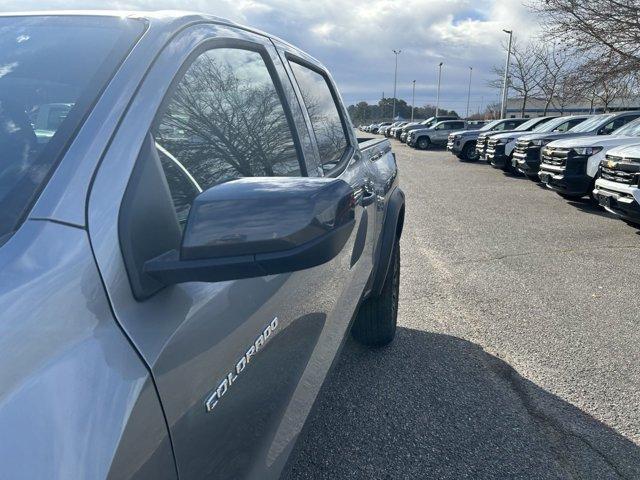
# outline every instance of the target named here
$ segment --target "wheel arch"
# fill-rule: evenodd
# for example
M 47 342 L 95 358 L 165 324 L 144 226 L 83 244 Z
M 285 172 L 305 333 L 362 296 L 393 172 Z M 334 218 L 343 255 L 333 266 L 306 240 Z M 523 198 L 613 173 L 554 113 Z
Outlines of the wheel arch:
M 388 270 L 395 241 L 400 239 L 403 231 L 405 215 L 405 193 L 397 186 L 390 195 L 385 215 L 381 234 L 380 245 L 378 256 L 374 269 L 371 286 L 370 295 L 378 295 L 381 293 Z

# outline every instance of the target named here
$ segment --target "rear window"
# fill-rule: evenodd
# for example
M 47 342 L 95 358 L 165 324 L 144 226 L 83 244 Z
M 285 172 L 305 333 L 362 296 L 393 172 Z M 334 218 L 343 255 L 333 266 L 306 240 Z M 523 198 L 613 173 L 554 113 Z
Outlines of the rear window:
M 0 245 L 16 230 L 49 177 L 55 165 L 111 75 L 144 29 L 144 24 L 140 21 L 111 17 L 53 16 L 18 17 L 0 17 Z

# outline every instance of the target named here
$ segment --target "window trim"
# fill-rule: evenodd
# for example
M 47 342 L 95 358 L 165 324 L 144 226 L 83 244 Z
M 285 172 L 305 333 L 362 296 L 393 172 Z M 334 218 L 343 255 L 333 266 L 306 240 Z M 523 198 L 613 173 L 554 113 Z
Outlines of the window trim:
M 279 76 L 270 54 L 265 45 L 248 40 L 229 38 L 212 38 L 202 43 L 189 54 L 180 67 L 171 82 L 154 114 L 154 118 L 147 131 L 151 132 L 157 127 L 178 85 L 194 62 L 199 56 L 210 50 L 225 49 L 231 49 L 253 51 L 260 55 L 267 69 L 283 109 L 292 137 L 299 167 L 301 177 L 309 177 L 308 172 L 297 128 Z
M 320 67 L 296 55 L 289 52 L 285 52 L 285 57 L 289 65 L 293 76 L 292 80 L 296 85 L 302 96 L 302 90 L 293 70 L 290 64 L 293 62 L 318 74 L 324 79 L 336 107 L 341 123 L 347 144 L 336 166 L 332 169 L 322 173 L 326 177 L 332 177 L 337 176 L 343 172 L 347 165 L 349 160 L 352 158 L 356 151 L 351 138 L 343 109 L 343 106 L 332 82 L 325 71 Z M 308 112 L 304 98 L 299 98 L 298 100 L 304 108 L 308 117 Z M 316 148 L 318 148 L 318 142 L 315 130 L 312 124 L 310 126 L 316 142 Z M 319 160 L 321 170 L 323 166 L 321 157 Z

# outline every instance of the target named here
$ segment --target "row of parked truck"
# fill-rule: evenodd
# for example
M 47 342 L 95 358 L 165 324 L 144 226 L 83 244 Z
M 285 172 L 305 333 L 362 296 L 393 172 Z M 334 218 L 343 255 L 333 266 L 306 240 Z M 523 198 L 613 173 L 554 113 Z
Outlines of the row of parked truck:
M 541 182 L 550 189 L 567 198 L 589 197 L 594 204 L 599 205 L 628 223 L 640 226 L 640 110 L 592 115 L 548 116 L 533 118 L 509 118 L 491 121 L 482 125 L 444 117 L 433 117 L 422 122 L 406 123 L 399 122 L 378 126 L 378 133 L 405 142 L 410 146 L 421 149 L 444 143 L 447 149 L 463 161 L 484 160 L 493 167 L 514 174 L 522 174 L 534 181 Z

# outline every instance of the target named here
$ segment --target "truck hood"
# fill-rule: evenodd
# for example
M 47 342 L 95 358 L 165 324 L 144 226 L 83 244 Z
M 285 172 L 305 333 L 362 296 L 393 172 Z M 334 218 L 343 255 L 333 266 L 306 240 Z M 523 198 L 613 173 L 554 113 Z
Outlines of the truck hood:
M 530 132 L 525 131 L 511 130 L 506 131 L 502 131 L 494 133 L 490 132 L 485 132 L 488 134 L 485 136 L 489 136 L 494 139 L 513 138 L 518 138 L 524 135 L 530 134 Z
M 563 139 L 554 141 L 549 145 L 558 148 L 594 147 L 596 146 L 611 147 L 640 143 L 640 137 L 601 135 L 600 136 L 574 137 L 567 139 Z
M 481 133 L 485 133 L 486 132 L 482 132 L 478 129 L 479 130 L 465 130 L 453 132 L 453 135 L 458 136 L 461 138 L 477 138 Z
M 435 130 L 432 128 L 414 128 L 407 131 L 418 134 L 421 133 L 430 132 Z
M 617 147 L 612 149 L 607 152 L 608 155 L 617 156 L 625 158 L 632 158 L 636 159 L 640 158 L 640 138 L 638 138 L 636 143 L 629 145 L 625 145 Z
M 528 134 L 521 137 L 520 136 L 520 140 L 530 141 L 537 140 L 553 140 L 588 137 L 593 135 L 593 132 L 589 132 L 579 133 L 571 132 L 555 133 L 549 132 L 547 133 Z

